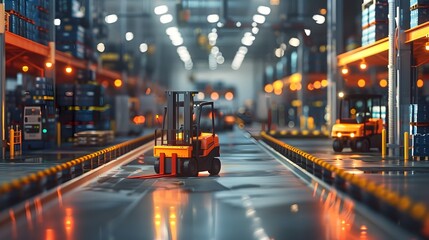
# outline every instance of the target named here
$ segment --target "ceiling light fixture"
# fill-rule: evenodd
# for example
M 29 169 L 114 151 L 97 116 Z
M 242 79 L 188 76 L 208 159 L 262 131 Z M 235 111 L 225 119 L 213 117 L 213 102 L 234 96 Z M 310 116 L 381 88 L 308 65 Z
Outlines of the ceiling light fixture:
M 125 39 L 128 41 L 129 41 L 133 40 L 134 36 L 135 35 L 131 32 L 127 32 L 125 35 Z
M 173 35 L 179 33 L 179 31 L 177 27 L 168 27 L 166 30 L 166 34 L 170 36 L 171 35 Z
M 175 46 L 179 46 L 183 44 L 183 42 L 184 42 L 182 37 L 177 37 L 179 38 L 172 39 L 172 44 Z
M 111 15 L 107 15 L 105 18 L 105 22 L 109 24 L 115 23 L 118 19 L 118 16 L 115 14 L 109 14 Z
M 429 39 L 425 44 L 425 50 L 428 51 L 429 51 Z
M 359 66 L 361 70 L 363 70 L 367 69 L 367 65 L 365 61 L 366 60 L 362 60 Z
M 284 56 L 284 50 L 281 48 L 276 48 L 275 51 L 275 56 L 278 58 L 280 58 Z
M 170 14 L 165 14 L 160 17 L 160 21 L 162 24 L 166 24 L 172 22 L 173 18 L 174 17 Z
M 305 32 L 306 36 L 310 36 L 311 34 L 311 30 L 309 29 L 304 29 L 304 34 Z
M 325 23 L 325 16 L 319 14 L 315 14 L 314 16 L 313 14 L 313 19 L 317 24 L 321 24 Z
M 105 51 L 105 44 L 103 43 L 98 43 L 96 49 L 97 47 L 97 50 L 101 53 Z
M 298 47 L 300 44 L 300 40 L 298 38 L 294 37 L 289 40 L 289 44 L 294 47 Z
M 248 48 L 244 46 L 241 46 L 238 51 L 238 53 L 243 54 L 243 55 L 247 54 L 248 50 Z
M 146 43 L 141 43 L 139 47 L 140 52 L 144 53 L 148 51 L 148 44 Z
M 247 32 L 246 32 L 241 41 L 243 45 L 247 46 L 251 46 L 252 45 L 254 40 L 255 40 L 255 38 L 251 33 Z
M 165 5 L 161 5 L 154 8 L 154 13 L 157 15 L 162 15 L 167 13 L 168 11 L 168 7 Z
M 71 72 L 72 74 L 73 68 L 69 66 L 68 66 L 65 68 L 66 73 L 70 74 Z
M 224 57 L 222 55 L 218 55 L 216 58 L 217 63 L 219 64 L 223 64 L 225 61 Z
M 245 56 L 248 51 L 247 47 L 243 46 L 241 46 L 237 52 L 232 62 L 231 66 L 233 70 L 238 70 L 240 68 Z
M 212 47 L 211 52 L 211 54 L 217 55 L 219 52 L 219 48 L 217 46 L 213 46 L 215 47 Z
M 252 28 L 252 32 L 254 35 L 258 34 L 259 30 L 259 28 L 255 27 Z
M 210 23 L 215 23 L 219 21 L 219 15 L 217 14 L 211 14 L 207 16 L 207 21 Z
M 253 17 L 253 21 L 259 24 L 263 24 L 264 23 L 266 19 L 265 16 L 257 14 L 256 13 Z
M 343 75 L 347 75 L 349 72 L 349 68 L 348 70 L 347 66 L 343 66 L 342 70 L 341 68 L 341 72 Z
M 269 15 L 271 11 L 271 9 L 269 7 L 265 6 L 259 6 L 257 9 L 258 13 L 262 14 L 263 15 Z

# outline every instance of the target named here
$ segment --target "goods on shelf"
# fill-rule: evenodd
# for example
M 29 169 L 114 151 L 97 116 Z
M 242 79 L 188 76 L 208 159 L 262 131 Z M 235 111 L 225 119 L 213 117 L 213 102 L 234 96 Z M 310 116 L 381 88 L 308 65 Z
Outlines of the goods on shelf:
M 114 132 L 110 130 L 107 130 L 103 131 L 84 131 L 77 133 L 74 135 L 75 139 L 74 143 L 75 145 L 92 146 L 102 146 L 107 144 L 113 142 L 114 138 Z
M 76 18 L 71 18 L 67 17 L 65 18 L 61 18 L 61 24 L 56 27 L 56 49 L 60 51 L 68 53 L 77 58 L 81 59 L 85 58 L 85 29 L 80 23 L 80 19 Z
M 388 36 L 388 5 L 387 1 L 373 1 L 364 1 L 362 5 L 362 46 L 367 45 Z
M 49 29 L 49 0 L 5 0 L 5 9 L 8 14 L 7 24 L 8 23 L 7 28 L 9 31 L 39 43 L 46 45 L 48 41 L 49 37 L 48 29 Z
M 410 104 L 410 132 L 411 136 L 412 156 L 415 157 L 425 157 L 429 156 L 429 107 L 428 103 L 425 99 L 421 98 L 417 104 Z
M 429 21 L 429 5 L 426 6 L 418 7 L 414 9 L 411 9 L 410 14 L 410 28 L 416 27 L 417 26 L 425 22 Z
M 56 0 L 55 10 L 57 15 L 74 17 L 78 18 L 83 16 L 84 12 L 82 12 L 81 1 L 77 0 Z
M 61 132 L 62 140 L 68 142 L 74 142 L 73 138 L 77 132 L 92 130 L 106 130 L 110 129 L 110 106 L 105 103 L 104 89 L 101 85 L 95 84 L 61 84 L 57 86 L 57 103 L 59 107 L 60 114 L 59 115 L 59 120 L 61 124 Z
M 410 0 L 410 8 L 416 8 L 424 6 L 428 7 L 429 5 L 429 0 Z

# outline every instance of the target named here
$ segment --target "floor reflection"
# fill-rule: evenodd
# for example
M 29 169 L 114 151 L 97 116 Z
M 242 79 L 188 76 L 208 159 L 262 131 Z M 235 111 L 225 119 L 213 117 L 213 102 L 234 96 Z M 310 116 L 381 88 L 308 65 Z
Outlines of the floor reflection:
M 182 213 L 181 211 L 183 206 L 187 204 L 188 198 L 188 194 L 180 189 L 156 189 L 152 194 L 154 210 L 154 227 L 155 239 L 169 239 L 174 240 L 178 239 L 178 230 L 180 226 L 180 221 L 177 221 Z
M 377 239 L 376 233 L 372 234 L 369 233 L 369 228 L 368 223 L 360 218 L 357 218 L 355 210 L 355 203 L 349 199 L 344 199 L 337 194 L 335 190 L 327 191 L 317 183 L 313 183 L 314 192 L 313 193 L 313 198 L 318 198 L 323 206 L 323 213 L 325 224 L 326 233 L 329 239 L 336 239 L 343 240 L 350 239 L 359 239 L 363 240 L 370 239 Z

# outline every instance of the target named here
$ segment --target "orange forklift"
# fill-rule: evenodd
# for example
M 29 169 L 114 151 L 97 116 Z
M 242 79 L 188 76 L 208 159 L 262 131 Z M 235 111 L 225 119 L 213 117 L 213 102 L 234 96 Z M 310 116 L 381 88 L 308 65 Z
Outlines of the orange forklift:
M 155 145 L 153 151 L 155 159 L 154 169 L 158 176 L 198 176 L 199 171 L 207 171 L 212 175 L 218 175 L 221 168 L 221 163 L 219 159 L 219 139 L 215 132 L 214 119 L 214 106 L 213 102 L 203 101 L 195 101 L 194 98 L 198 92 L 194 91 L 166 91 L 167 103 L 165 110 L 162 129 L 155 131 Z M 207 110 L 211 112 L 211 124 L 205 129 L 201 129 L 201 113 Z
M 349 95 L 341 95 L 339 117 L 336 122 L 332 127 L 331 136 L 334 139 L 333 144 L 333 150 L 336 152 L 341 152 L 345 147 L 349 147 L 354 152 L 368 152 L 372 148 L 376 148 L 381 149 L 381 135 L 383 127 L 383 116 L 385 116 L 385 108 L 382 104 L 382 96 L 373 94 L 353 94 Z

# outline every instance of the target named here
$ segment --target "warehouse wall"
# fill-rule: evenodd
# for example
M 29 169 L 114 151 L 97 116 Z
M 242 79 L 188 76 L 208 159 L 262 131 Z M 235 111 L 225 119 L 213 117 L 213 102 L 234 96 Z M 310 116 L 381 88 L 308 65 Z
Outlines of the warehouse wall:
M 236 98 L 235 108 L 243 106 L 245 102 L 256 98 L 258 91 L 263 88 L 262 78 L 263 74 L 263 66 L 262 62 L 252 61 L 252 62 L 244 60 L 244 61 L 240 69 L 236 71 L 231 68 L 231 63 L 226 61 L 223 65 L 219 65 L 216 70 L 209 70 L 207 63 L 196 64 L 192 71 L 186 71 L 181 62 L 176 66 L 174 66 L 174 71 L 171 71 L 169 84 L 171 90 L 194 90 L 194 82 L 204 81 L 203 82 L 213 83 L 221 82 L 225 85 L 235 87 L 236 91 L 235 100 Z

